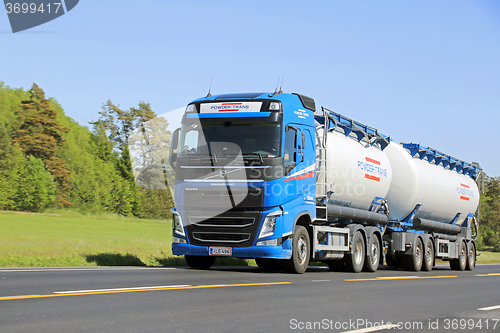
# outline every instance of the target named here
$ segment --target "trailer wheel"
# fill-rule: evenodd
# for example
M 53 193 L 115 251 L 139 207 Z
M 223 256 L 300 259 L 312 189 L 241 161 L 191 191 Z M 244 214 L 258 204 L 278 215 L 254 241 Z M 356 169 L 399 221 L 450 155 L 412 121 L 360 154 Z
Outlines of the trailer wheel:
M 294 232 L 292 243 L 292 257 L 283 264 L 285 268 L 288 272 L 300 274 L 304 273 L 308 266 L 310 258 L 310 240 L 308 232 L 304 226 L 296 226 Z
M 368 245 L 368 255 L 365 259 L 365 262 L 363 267 L 363 271 L 370 272 L 375 272 L 378 268 L 380 260 L 380 244 L 378 240 L 377 236 L 373 235 L 372 236 Z
M 416 271 L 416 272 L 420 271 L 422 266 L 424 254 L 422 240 L 418 237 L 415 246 L 415 253 L 411 255 L 405 255 L 403 259 L 403 263 L 406 270 Z
M 188 265 L 192 268 L 203 269 L 205 270 L 210 268 L 213 264 L 215 260 L 215 257 L 205 256 L 199 256 L 185 255 L 185 259 Z
M 358 273 L 362 270 L 364 264 L 365 258 L 365 242 L 363 237 L 359 231 L 357 231 L 354 236 L 352 244 L 354 248 L 354 253 L 352 254 L 349 253 L 344 255 L 343 261 L 347 270 L 351 272 Z
M 423 270 L 427 271 L 431 271 L 434 265 L 434 255 L 435 255 L 433 243 L 431 239 L 429 238 L 428 240 L 425 248 L 425 252 L 423 264 Z
M 454 270 L 464 271 L 466 267 L 468 259 L 467 250 L 467 248 L 465 242 L 462 242 L 460 249 L 460 251 L 459 258 L 450 260 L 450 267 L 453 271 Z
M 475 250 L 475 246 L 473 242 L 470 242 L 467 261 L 466 266 L 466 270 L 472 271 L 474 269 L 475 265 L 476 255 Z

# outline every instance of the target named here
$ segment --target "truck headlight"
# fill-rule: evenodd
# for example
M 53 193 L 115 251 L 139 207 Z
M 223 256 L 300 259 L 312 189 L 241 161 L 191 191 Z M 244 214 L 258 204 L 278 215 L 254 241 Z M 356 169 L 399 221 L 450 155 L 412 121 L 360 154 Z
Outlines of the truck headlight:
M 260 233 L 258 238 L 263 238 L 274 235 L 276 222 L 279 215 L 283 215 L 281 211 L 276 211 L 278 212 L 273 212 L 268 214 L 264 220 Z
M 183 226 L 182 220 L 179 214 L 174 212 L 172 220 L 173 222 L 173 229 L 174 233 L 176 233 L 182 236 L 186 237 Z
M 281 104 L 278 102 L 271 102 L 269 108 L 270 111 L 277 111 L 281 110 Z
M 197 113 L 197 109 L 195 104 L 191 104 L 186 107 L 186 111 L 184 112 L 189 113 Z

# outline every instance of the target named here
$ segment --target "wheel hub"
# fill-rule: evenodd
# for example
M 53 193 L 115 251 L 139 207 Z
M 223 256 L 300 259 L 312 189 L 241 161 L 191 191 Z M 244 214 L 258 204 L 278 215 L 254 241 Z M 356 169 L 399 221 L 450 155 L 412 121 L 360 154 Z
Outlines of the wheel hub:
M 298 241 L 297 247 L 298 257 L 300 265 L 304 264 L 305 260 L 306 262 L 307 250 L 307 244 L 306 240 L 304 236 L 301 236 Z

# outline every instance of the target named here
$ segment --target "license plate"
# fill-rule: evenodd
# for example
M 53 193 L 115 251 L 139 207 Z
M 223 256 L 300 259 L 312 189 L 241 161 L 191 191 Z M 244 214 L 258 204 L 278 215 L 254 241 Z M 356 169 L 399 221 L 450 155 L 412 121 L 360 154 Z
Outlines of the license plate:
M 232 248 L 228 247 L 210 247 L 209 250 L 209 255 L 218 256 L 231 256 L 232 254 Z

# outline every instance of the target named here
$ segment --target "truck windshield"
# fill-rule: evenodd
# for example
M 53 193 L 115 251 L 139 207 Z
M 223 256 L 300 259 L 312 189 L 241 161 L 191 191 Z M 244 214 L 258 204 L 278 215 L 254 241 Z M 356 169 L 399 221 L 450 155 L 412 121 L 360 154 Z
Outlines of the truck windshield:
M 281 137 L 281 128 L 280 124 L 272 123 L 251 123 L 226 122 L 222 123 L 189 123 L 183 124 L 180 135 L 178 154 L 179 157 L 197 154 L 201 155 L 216 154 L 217 157 L 234 156 L 240 153 L 245 157 L 250 155 L 265 157 L 276 157 L 280 156 Z

